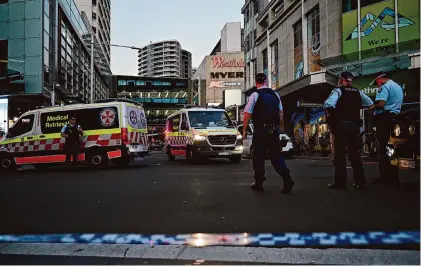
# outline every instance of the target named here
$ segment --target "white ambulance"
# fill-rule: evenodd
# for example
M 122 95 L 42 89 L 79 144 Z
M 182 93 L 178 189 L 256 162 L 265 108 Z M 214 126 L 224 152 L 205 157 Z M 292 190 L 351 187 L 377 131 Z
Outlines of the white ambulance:
M 165 142 L 166 152 L 170 160 L 174 160 L 176 155 L 186 157 L 188 162 L 197 162 L 204 158 L 227 158 L 236 163 L 241 162 L 243 149 L 242 137 L 224 109 L 209 107 L 205 107 L 189 106 L 174 113 L 167 118 L 165 133 Z
M 37 168 L 44 168 L 52 164 L 65 163 L 65 154 L 64 149 L 65 139 L 61 137 L 61 130 L 68 122 L 70 117 L 75 117 L 77 122 L 83 129 L 83 134 L 80 138 L 79 156 L 78 161 L 85 162 L 94 167 L 103 167 L 110 161 L 119 166 L 126 166 L 136 157 L 144 157 L 149 155 L 149 147 L 147 135 L 147 124 L 144 110 L 141 105 L 133 101 L 125 100 L 106 99 L 90 104 L 80 104 L 38 109 L 24 113 L 9 130 L 4 138 L 0 140 L 0 170 L 13 170 L 22 165 L 33 165 Z

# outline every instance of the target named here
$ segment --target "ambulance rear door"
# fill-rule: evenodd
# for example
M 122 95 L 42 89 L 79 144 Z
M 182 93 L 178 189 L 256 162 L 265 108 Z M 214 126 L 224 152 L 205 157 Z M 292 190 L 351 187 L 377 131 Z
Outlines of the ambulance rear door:
M 133 104 L 128 103 L 124 105 L 126 110 L 125 117 L 125 124 L 127 124 L 128 140 L 128 145 L 130 152 L 134 153 L 141 152 L 147 152 L 149 148 L 148 142 L 147 127 L 147 123 L 145 114 L 144 109 L 140 106 Z

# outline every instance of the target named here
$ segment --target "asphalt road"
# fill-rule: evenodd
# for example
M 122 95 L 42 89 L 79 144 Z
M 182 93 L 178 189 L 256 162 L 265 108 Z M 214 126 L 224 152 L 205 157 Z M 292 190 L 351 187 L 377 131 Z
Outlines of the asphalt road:
M 57 233 L 138 233 L 147 234 L 211 233 L 318 232 L 341 232 L 345 231 L 360 232 L 372 230 L 378 231 L 419 230 L 420 218 L 420 193 L 418 173 L 403 173 L 400 180 L 405 183 L 398 187 L 368 185 L 364 191 L 354 190 L 351 185 L 353 180 L 348 180 L 349 187 L 348 191 L 333 191 L 326 188 L 333 176 L 333 168 L 329 160 L 287 160 L 296 185 L 290 195 L 280 194 L 282 182 L 267 162 L 266 193 L 255 193 L 249 188 L 253 174 L 251 160 L 244 160 L 238 164 L 233 164 L 226 160 L 216 160 L 195 166 L 188 165 L 181 158 L 174 162 L 168 161 L 164 154 L 156 153 L 146 161 L 136 163 L 128 168 L 112 168 L 101 170 L 80 169 L 76 172 L 70 173 L 61 168 L 51 169 L 45 172 L 26 170 L 11 174 L 0 174 L 0 234 Z M 377 177 L 377 163 L 365 163 L 367 177 Z M 352 176 L 351 170 L 347 176 Z

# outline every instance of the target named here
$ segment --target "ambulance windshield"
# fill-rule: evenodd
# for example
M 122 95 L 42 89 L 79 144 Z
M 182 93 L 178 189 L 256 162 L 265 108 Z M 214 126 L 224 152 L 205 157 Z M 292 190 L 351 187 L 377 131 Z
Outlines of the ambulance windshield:
M 194 128 L 200 128 L 219 127 L 234 128 L 234 126 L 232 122 L 226 113 L 227 112 L 219 111 L 211 111 L 206 110 L 202 111 L 189 111 L 189 116 L 190 126 Z

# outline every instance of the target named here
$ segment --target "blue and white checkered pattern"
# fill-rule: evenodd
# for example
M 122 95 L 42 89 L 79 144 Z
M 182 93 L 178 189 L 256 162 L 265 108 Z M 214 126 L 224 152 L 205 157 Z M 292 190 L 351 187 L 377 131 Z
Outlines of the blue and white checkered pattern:
M 399 231 L 397 232 L 373 232 L 359 233 L 353 232 L 331 233 L 295 233 L 273 234 L 200 234 L 160 235 L 124 234 L 91 234 L 37 235 L 0 235 L 0 243 L 84 243 L 89 244 L 93 243 L 114 244 L 140 244 L 163 245 L 217 246 L 218 245 L 231 246 L 337 246 L 358 246 L 381 245 L 397 245 L 420 244 L 420 231 Z

